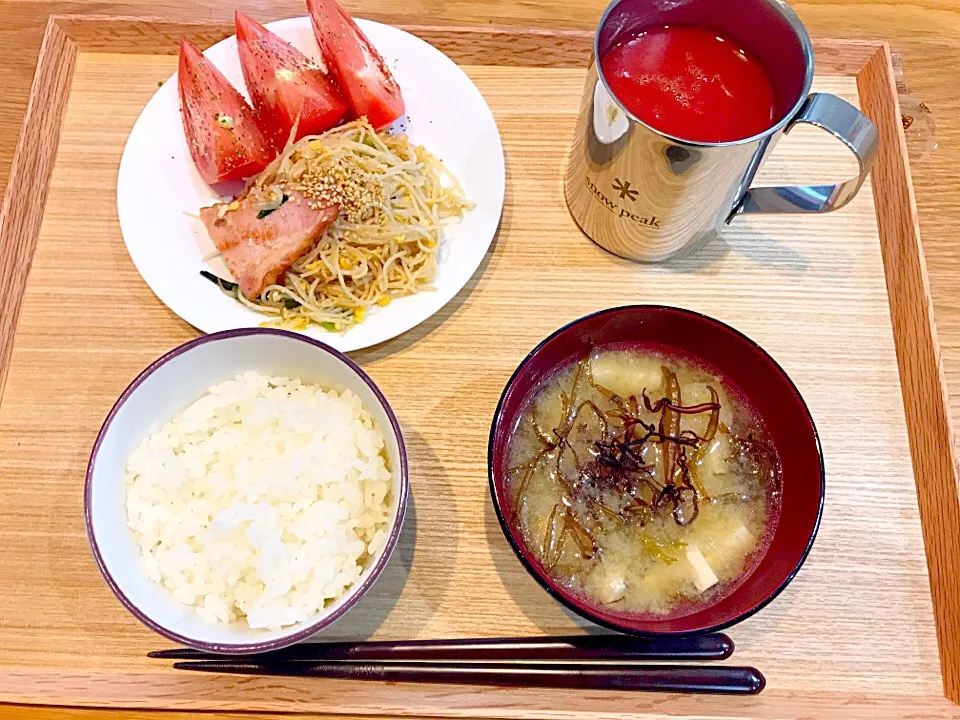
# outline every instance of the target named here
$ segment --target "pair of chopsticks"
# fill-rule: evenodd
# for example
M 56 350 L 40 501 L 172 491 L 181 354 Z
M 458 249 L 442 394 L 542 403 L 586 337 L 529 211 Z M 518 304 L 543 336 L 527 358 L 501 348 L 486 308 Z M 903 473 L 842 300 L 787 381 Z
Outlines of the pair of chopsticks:
M 650 661 L 682 662 L 727 659 L 735 649 L 731 638 L 721 633 L 692 638 L 640 638 L 613 635 L 536 638 L 340 643 L 307 643 L 256 655 L 225 655 L 190 649 L 173 649 L 150 652 L 151 658 L 176 660 L 175 669 L 221 673 L 359 679 L 384 681 L 596 689 L 739 694 L 760 693 L 766 681 L 756 668 L 712 665 L 654 664 Z

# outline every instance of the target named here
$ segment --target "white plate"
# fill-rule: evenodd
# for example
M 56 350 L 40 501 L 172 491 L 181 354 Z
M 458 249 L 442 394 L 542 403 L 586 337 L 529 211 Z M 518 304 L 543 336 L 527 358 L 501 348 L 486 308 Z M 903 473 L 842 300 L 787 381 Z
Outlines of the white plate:
M 402 298 L 383 308 L 372 308 L 363 322 L 342 335 L 313 327 L 304 332 L 342 351 L 352 351 L 388 340 L 423 322 L 455 296 L 475 272 L 496 234 L 504 201 L 505 177 L 503 150 L 495 119 L 477 87 L 455 63 L 427 42 L 394 27 L 358 19 L 359 26 L 384 57 L 402 89 L 407 114 L 393 125 L 440 158 L 460 181 L 468 198 L 477 206 L 445 229 L 433 290 Z M 200 221 L 190 215 L 220 198 L 200 177 L 191 160 L 180 118 L 176 73 L 146 104 L 127 141 L 119 168 L 117 202 L 121 231 L 133 262 L 150 288 L 172 311 L 204 333 L 258 325 L 268 319 L 230 298 L 198 274 L 204 268 L 224 278 L 230 277 L 222 260 L 203 261 L 215 249 Z M 267 27 L 311 57 L 320 57 L 308 17 L 271 22 Z M 205 54 L 238 89 L 245 91 L 235 35 L 211 47 Z

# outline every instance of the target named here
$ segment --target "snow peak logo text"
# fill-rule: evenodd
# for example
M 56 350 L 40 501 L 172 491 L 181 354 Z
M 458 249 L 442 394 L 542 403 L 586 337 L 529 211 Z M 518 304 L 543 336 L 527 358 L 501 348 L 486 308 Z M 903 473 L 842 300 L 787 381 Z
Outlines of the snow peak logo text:
M 640 225 L 660 229 L 660 220 L 655 216 L 643 216 L 632 212 L 627 208 L 618 205 L 616 201 L 605 194 L 586 176 L 585 185 L 606 209 L 619 217 L 628 219 Z M 639 192 L 634 189 L 629 181 L 624 181 L 616 177 L 612 187 L 621 200 L 627 199 L 634 202 Z

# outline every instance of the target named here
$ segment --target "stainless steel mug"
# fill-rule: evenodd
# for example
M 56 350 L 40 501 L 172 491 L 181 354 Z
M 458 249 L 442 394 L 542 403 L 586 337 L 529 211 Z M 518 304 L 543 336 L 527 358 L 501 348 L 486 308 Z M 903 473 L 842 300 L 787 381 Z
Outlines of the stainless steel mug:
M 600 19 L 565 178 L 565 194 L 572 216 L 588 236 L 606 250 L 637 261 L 657 262 L 688 252 L 709 241 L 738 214 L 765 212 L 826 212 L 843 206 L 855 196 L 868 174 L 879 142 L 876 127 L 852 105 L 834 95 L 810 92 L 815 63 L 809 36 L 796 14 L 781 0 L 613 0 Z M 620 41 L 644 28 L 689 23 L 715 29 L 750 48 L 769 74 L 777 96 L 777 122 L 762 133 L 737 141 L 712 143 L 694 142 L 658 131 L 634 117 L 611 92 L 598 63 Z M 859 162 L 859 176 L 837 185 L 751 187 L 752 179 L 775 142 L 798 123 L 809 123 L 825 130 L 847 145 Z

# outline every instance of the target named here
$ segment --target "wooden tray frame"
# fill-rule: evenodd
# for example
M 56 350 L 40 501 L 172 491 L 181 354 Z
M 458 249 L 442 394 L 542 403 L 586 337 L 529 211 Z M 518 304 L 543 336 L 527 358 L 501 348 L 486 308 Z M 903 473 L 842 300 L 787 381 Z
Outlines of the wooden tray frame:
M 856 76 L 862 106 L 881 131 L 880 151 L 873 172 L 873 186 L 896 349 L 931 587 L 945 698 L 960 704 L 960 582 L 960 496 L 957 461 L 912 184 L 888 46 L 882 42 L 826 41 L 815 44 L 819 70 Z M 0 399 L 9 365 L 20 305 L 35 248 L 77 56 L 81 52 L 170 53 L 183 34 L 204 47 L 233 33 L 232 25 L 108 16 L 50 16 L 0 216 Z M 560 31 L 406 26 L 409 31 L 443 48 L 460 64 L 498 53 L 514 65 L 549 67 L 583 67 L 589 59 L 592 34 L 581 31 Z M 873 717 L 864 706 L 857 710 L 836 717 Z M 949 710 L 930 711 L 912 708 L 926 717 L 948 716 Z

